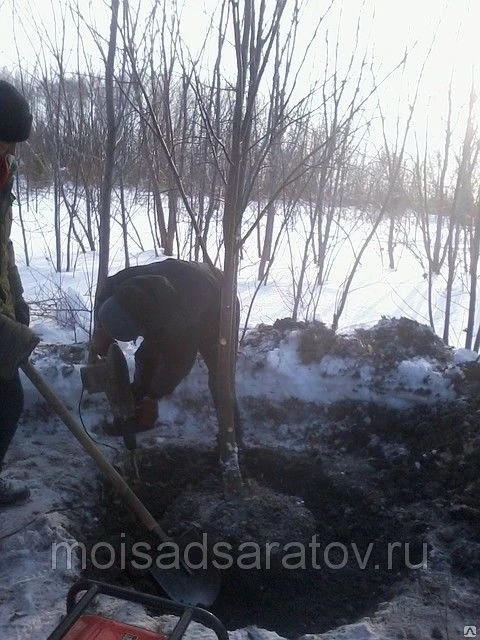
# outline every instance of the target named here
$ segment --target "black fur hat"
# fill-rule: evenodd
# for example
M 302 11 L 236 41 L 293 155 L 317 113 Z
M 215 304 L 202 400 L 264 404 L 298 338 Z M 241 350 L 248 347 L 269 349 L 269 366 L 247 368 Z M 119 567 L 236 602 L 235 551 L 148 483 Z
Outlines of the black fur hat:
M 0 80 L 0 141 L 9 142 L 19 142 L 24 141 L 29 137 L 32 123 L 32 117 L 28 103 L 22 95 L 8 82 Z

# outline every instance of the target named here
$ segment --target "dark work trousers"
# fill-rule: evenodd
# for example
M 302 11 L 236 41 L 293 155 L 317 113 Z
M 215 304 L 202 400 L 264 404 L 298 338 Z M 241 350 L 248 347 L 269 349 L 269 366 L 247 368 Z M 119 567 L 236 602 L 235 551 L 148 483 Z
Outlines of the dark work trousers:
M 17 427 L 19 419 L 23 409 L 23 391 L 18 371 L 14 378 L 7 381 L 0 379 L 0 470 L 6 453 Z
M 201 354 L 208 370 L 208 382 L 214 404 L 218 413 L 218 408 L 216 388 L 217 372 L 217 344 L 218 328 L 212 322 L 202 325 L 208 328 L 200 331 L 191 329 L 189 333 L 168 342 L 158 343 L 145 339 L 135 353 L 135 372 L 133 386 L 133 394 L 138 403 L 145 394 L 157 399 L 170 395 L 178 385 L 190 372 L 195 362 L 197 353 Z M 235 426 L 238 443 L 242 446 L 243 436 L 241 426 L 240 415 L 237 402 L 234 397 L 234 410 Z

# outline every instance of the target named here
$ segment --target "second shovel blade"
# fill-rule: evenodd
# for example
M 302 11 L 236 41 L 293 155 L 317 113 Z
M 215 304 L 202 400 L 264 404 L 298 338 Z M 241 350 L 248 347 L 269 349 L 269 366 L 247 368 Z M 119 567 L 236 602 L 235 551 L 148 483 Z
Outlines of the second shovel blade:
M 150 572 L 156 581 L 172 600 L 185 604 L 193 606 L 200 606 L 207 607 L 211 606 L 216 599 L 220 590 L 221 582 L 221 578 L 219 570 L 212 567 L 205 569 L 199 569 L 193 570 L 189 574 L 183 567 L 175 568 L 160 568 L 156 566 L 151 566 Z

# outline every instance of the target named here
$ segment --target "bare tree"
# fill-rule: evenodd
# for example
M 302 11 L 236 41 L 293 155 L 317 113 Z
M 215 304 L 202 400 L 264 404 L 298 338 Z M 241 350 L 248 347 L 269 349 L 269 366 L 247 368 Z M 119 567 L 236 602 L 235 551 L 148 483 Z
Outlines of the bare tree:
M 450 217 L 447 244 L 447 275 L 443 335 L 444 342 L 448 344 L 449 338 L 453 289 L 456 274 L 461 230 L 465 223 L 466 215 L 472 215 L 474 210 L 474 202 L 472 190 L 472 181 L 473 171 L 478 155 L 478 146 L 475 142 L 476 128 L 474 124 L 474 107 L 476 100 L 475 92 L 472 90 L 470 97 L 469 108 L 464 138 L 459 161 Z M 467 325 L 466 346 L 470 348 L 473 336 L 473 330 L 476 302 L 476 274 L 478 267 L 478 239 L 474 232 L 471 258 L 470 271 L 474 276 L 470 278 L 470 296 L 469 315 Z
M 110 230 L 111 202 L 115 159 L 117 128 L 117 120 L 115 106 L 115 83 L 114 85 L 116 43 L 117 39 L 119 6 L 119 0 L 111 0 L 110 32 L 106 57 L 104 55 L 105 67 L 105 98 L 106 120 L 106 131 L 104 151 L 104 169 L 101 187 L 99 219 L 99 254 L 97 284 L 97 291 L 100 291 L 108 275 L 110 248 Z
M 238 492 L 242 484 L 238 461 L 235 428 L 235 371 L 238 317 L 236 301 L 237 297 L 237 279 L 243 216 L 253 182 L 246 177 L 250 154 L 252 127 L 262 78 L 264 74 L 279 30 L 286 0 L 278 0 L 268 21 L 266 14 L 266 4 L 264 0 L 257 3 L 252 0 L 245 0 L 241 9 L 237 0 L 230 0 L 231 18 L 234 36 L 236 63 L 236 74 L 231 131 L 228 148 L 230 162 L 226 178 L 226 188 L 223 218 L 224 262 L 224 276 L 222 289 L 217 374 L 217 402 L 219 409 L 219 439 L 220 455 L 224 473 L 224 483 L 227 494 Z

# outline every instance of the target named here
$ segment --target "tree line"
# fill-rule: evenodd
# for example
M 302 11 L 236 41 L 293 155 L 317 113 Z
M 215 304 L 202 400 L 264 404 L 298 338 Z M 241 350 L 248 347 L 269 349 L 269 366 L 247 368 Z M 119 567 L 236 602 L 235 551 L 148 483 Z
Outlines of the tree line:
M 476 324 L 476 294 L 480 240 L 478 201 L 478 133 L 475 121 L 475 97 L 473 89 L 462 140 L 455 142 L 451 94 L 446 104 L 444 144 L 442 149 L 429 149 L 427 131 L 424 144 L 414 143 L 420 134 L 411 127 L 417 94 L 411 96 L 409 110 L 405 116 L 383 112 L 378 81 L 370 74 L 368 52 L 355 40 L 350 53 L 341 63 L 335 55 L 338 42 L 325 39 L 324 25 L 335 2 L 325 3 L 306 39 L 303 35 L 306 2 L 251 0 L 241 8 L 232 0 L 220 1 L 200 50 L 192 54 L 182 35 L 182 14 L 176 2 L 153 2 L 146 8 L 121 0 L 110 2 L 108 27 L 101 32 L 81 18 L 82 3 L 69 0 L 61 14 L 65 34 L 69 22 L 75 26 L 76 69 L 66 39 L 41 33 L 37 60 L 32 66 L 1 74 L 21 87 L 33 108 L 35 129 L 21 152 L 23 201 L 30 202 L 45 188 L 53 192 L 55 240 L 51 258 L 57 271 L 70 270 L 77 251 L 99 251 L 103 278 L 108 270 L 110 225 L 115 224 L 122 228 L 124 261 L 127 267 L 132 243 L 142 243 L 128 214 L 132 200 L 143 201 L 155 250 L 195 260 L 209 259 L 225 268 L 228 233 L 233 234 L 240 261 L 244 242 L 255 233 L 258 245 L 258 286 L 268 281 L 278 248 L 301 218 L 303 232 L 300 259 L 292 268 L 292 317 L 315 317 L 324 285 L 334 267 L 334 249 L 345 214 L 369 225 L 364 242 L 357 250 L 339 295 L 332 327 L 337 328 L 357 269 L 380 224 L 389 225 L 385 248 L 390 269 L 396 267 L 395 248 L 402 242 L 419 258 L 431 291 L 436 280 L 445 279 L 445 302 L 442 326 L 435 326 L 433 299 L 426 301 L 430 324 L 448 343 L 453 290 L 459 274 L 465 273 L 470 299 L 465 345 L 478 347 L 480 338 Z M 378 123 L 397 119 L 394 140 Z M 301 71 L 313 61 L 316 74 L 306 85 Z M 404 55 L 387 75 L 404 71 L 409 59 Z M 90 45 L 103 63 L 94 65 L 85 51 Z M 188 219 L 188 237 L 184 237 L 178 228 L 180 220 Z M 412 225 L 420 231 L 421 245 L 412 242 Z M 377 126 L 376 142 L 372 146 L 372 129 Z M 314 264 L 315 283 L 308 281 Z

